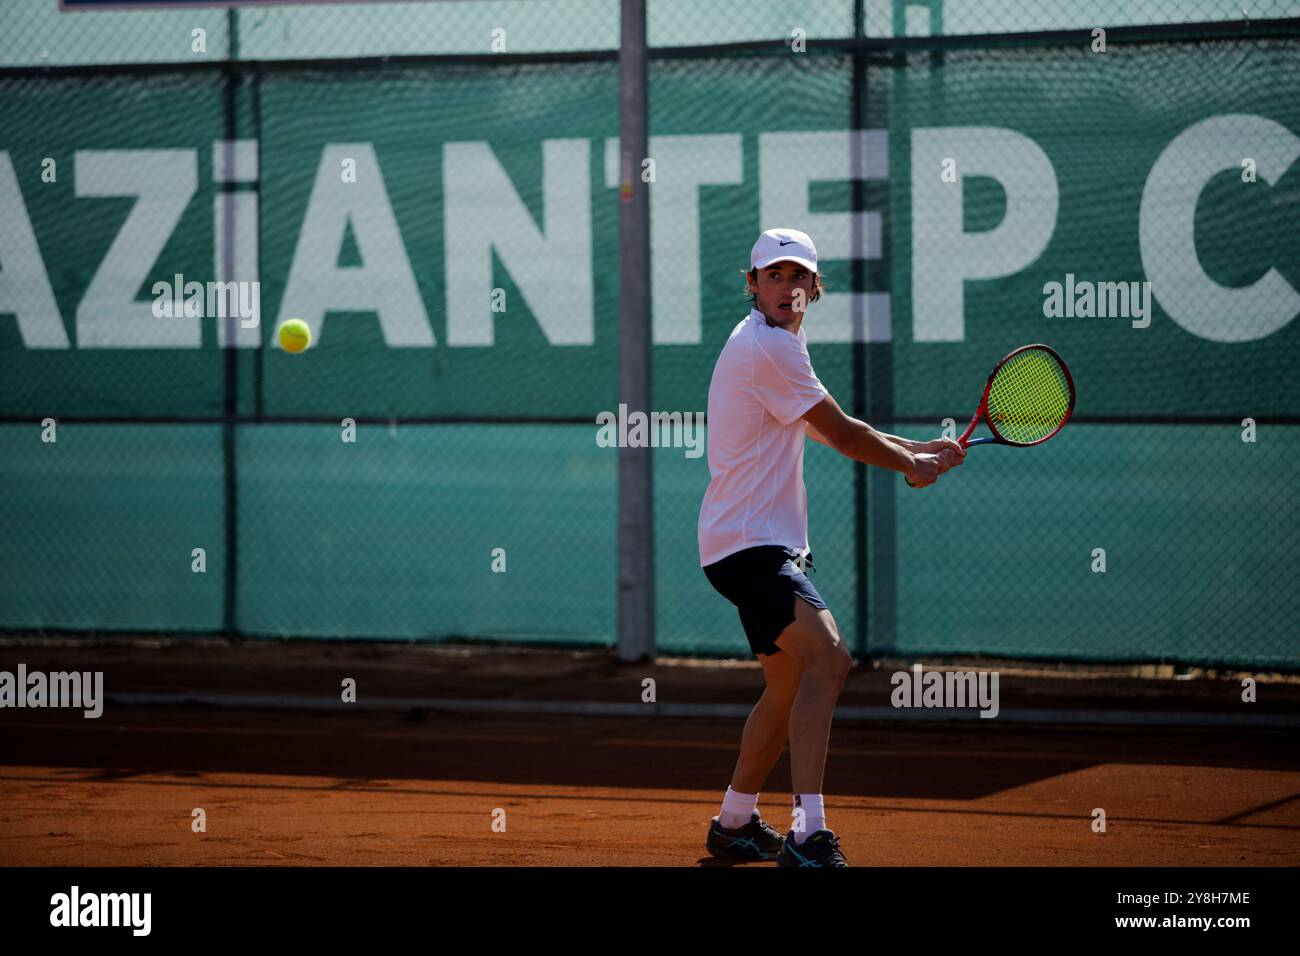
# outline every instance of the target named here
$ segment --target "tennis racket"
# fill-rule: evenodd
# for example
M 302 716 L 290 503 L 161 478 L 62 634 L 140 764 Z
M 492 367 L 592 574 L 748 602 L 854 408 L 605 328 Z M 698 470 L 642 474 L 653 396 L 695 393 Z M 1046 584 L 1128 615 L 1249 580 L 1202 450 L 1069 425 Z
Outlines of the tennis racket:
M 1000 360 L 989 376 L 978 408 L 958 441 L 964 447 L 989 443 L 1026 447 L 1043 443 L 1058 433 L 1072 414 L 1076 397 L 1075 386 L 1067 366 L 1057 352 L 1043 344 L 1031 344 L 1016 349 Z M 970 437 L 982 418 L 987 424 L 992 437 Z

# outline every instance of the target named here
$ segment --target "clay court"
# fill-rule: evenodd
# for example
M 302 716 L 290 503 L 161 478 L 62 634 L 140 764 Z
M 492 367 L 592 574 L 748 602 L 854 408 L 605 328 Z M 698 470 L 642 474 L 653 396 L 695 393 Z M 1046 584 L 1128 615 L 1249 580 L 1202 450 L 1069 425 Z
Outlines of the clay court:
M 643 678 L 655 678 L 659 708 L 742 713 L 762 689 L 761 673 L 752 662 L 659 661 L 652 665 L 619 664 L 607 653 L 296 643 L 269 646 L 214 641 L 151 647 L 4 647 L 4 664 L 103 670 L 108 701 L 99 720 L 59 710 L 8 711 L 0 735 L 0 865 L 714 866 L 702 843 L 734 764 L 744 717 L 667 717 L 639 699 Z M 829 818 L 855 866 L 1292 866 L 1300 864 L 1300 732 L 1294 727 L 1296 684 L 1263 684 L 1254 727 L 1089 725 L 1124 713 L 1209 724 L 1240 711 L 1234 681 L 1223 676 L 1137 677 L 1110 672 L 1002 671 L 1003 712 L 994 720 L 841 719 L 833 727 L 825 784 Z M 888 701 L 888 670 L 858 667 L 840 703 L 846 714 L 873 714 Z M 779 829 L 789 825 L 788 753 L 760 798 L 760 811 Z M 357 680 L 358 703 L 346 705 L 326 696 L 347 675 Z M 190 831 L 195 807 L 206 812 L 206 833 Z M 1092 832 L 1091 813 L 1106 811 L 1106 833 Z M 643 708 L 644 717 L 605 713 L 624 705 Z M 491 829 L 496 809 L 505 810 L 505 833 Z M 1046 712 L 1069 723 L 1026 721 Z

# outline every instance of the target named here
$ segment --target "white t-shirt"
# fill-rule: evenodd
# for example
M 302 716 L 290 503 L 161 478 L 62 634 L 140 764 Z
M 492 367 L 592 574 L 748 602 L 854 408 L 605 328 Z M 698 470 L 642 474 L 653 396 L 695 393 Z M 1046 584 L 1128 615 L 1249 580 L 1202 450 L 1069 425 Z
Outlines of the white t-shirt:
M 802 327 L 796 336 L 784 328 L 769 326 L 761 312 L 755 309 L 733 329 L 715 365 L 708 393 L 707 459 L 711 477 L 699 514 L 698 537 L 701 566 L 706 566 L 740 550 L 765 545 L 783 545 L 807 553 L 807 497 L 802 471 L 807 425 L 801 416 L 829 395 L 812 368 Z

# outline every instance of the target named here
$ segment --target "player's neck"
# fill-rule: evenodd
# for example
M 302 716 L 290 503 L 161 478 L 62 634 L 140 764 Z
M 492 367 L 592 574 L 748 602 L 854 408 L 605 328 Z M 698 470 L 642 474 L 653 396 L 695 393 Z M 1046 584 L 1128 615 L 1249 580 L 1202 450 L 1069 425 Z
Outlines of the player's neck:
M 787 323 L 777 322 L 764 313 L 760 312 L 764 320 L 769 327 L 781 328 L 797 336 L 800 330 L 804 315 L 801 313 L 796 313 L 796 318 L 792 321 Z

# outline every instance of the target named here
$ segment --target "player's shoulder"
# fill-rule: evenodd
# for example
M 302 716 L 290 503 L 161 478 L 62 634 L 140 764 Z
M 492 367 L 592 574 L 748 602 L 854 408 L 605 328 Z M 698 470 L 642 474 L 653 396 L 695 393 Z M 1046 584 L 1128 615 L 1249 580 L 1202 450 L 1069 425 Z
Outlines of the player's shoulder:
M 752 347 L 757 331 L 753 322 L 747 316 L 736 323 L 729 334 L 722 350 L 722 354 L 733 354 L 739 349 L 744 350 Z

